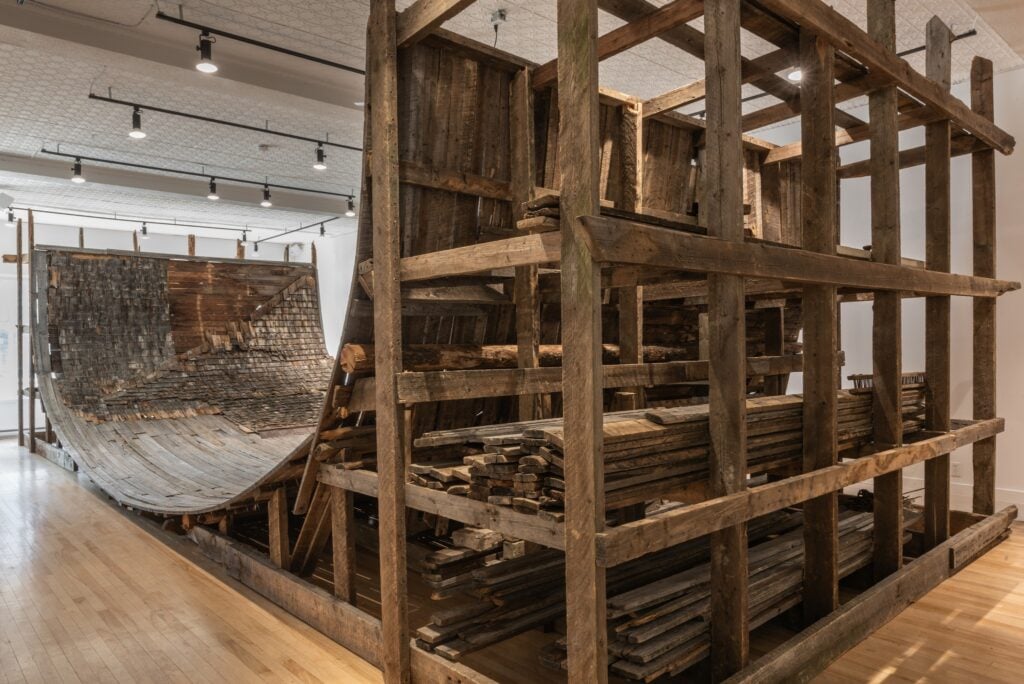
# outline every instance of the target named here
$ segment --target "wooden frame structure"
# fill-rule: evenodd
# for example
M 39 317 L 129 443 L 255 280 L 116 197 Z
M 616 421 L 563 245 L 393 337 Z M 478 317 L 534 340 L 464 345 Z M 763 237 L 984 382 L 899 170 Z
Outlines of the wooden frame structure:
M 994 512 L 994 437 L 1003 427 L 994 410 L 994 299 L 1020 285 L 994 280 L 994 151 L 1010 154 L 1015 140 L 992 123 L 991 62 L 975 58 L 971 108 L 949 95 L 950 32 L 936 17 L 928 26 L 928 75 L 917 74 L 895 55 L 894 12 L 891 0 L 870 0 L 866 33 L 818 0 L 678 0 L 658 9 L 642 1 L 559 0 L 558 59 L 538 68 L 523 65 L 513 80 L 511 118 L 516 131 L 513 178 L 500 194 L 518 204 L 536 196 L 531 169 L 530 101 L 534 88 L 555 83 L 560 116 L 574 123 L 559 135 L 559 155 L 574 162 L 561 169 L 559 230 L 403 259 L 400 252 L 398 182 L 409 175 L 398 159 L 397 55 L 470 3 L 465 0 L 421 0 L 399 14 L 392 0 L 374 0 L 370 19 L 368 72 L 376 373 L 372 406 L 376 412 L 378 474 L 322 467 L 319 482 L 333 487 L 335 571 L 351 577 L 351 492 L 376 497 L 379 505 L 382 614 L 378 660 L 388 681 L 421 680 L 423 653 L 411 660 L 403 526 L 407 506 L 480 525 L 565 551 L 568 670 L 571 681 L 607 680 L 605 572 L 611 566 L 689 539 L 712 536 L 711 666 L 714 680 L 774 681 L 806 678 L 946 576 L 1005 529 L 1015 511 Z M 601 359 L 601 300 L 610 284 L 620 302 L 621 361 L 639 365 L 640 282 L 616 276 L 624 265 L 708 274 L 709 353 L 705 368 L 710 384 L 711 498 L 701 503 L 605 529 L 601 427 L 603 386 L 631 387 L 630 377 L 610 383 Z M 707 103 L 705 237 L 601 214 L 598 60 L 658 36 L 706 59 L 708 79 L 632 106 L 637 136 L 645 118 L 702 97 Z M 410 439 L 404 405 L 417 400 L 488 395 L 486 387 L 500 381 L 499 393 L 520 395 L 520 418 L 538 416 L 538 397 L 558 384 L 564 394 L 566 519 L 561 524 L 466 500 L 461 503 L 405 481 Z M 805 321 L 804 474 L 751 487 L 745 478 L 744 280 L 759 276 L 802 287 Z M 402 374 L 401 287 L 506 266 L 514 267 L 519 371 L 466 371 L 454 375 Z M 746 523 L 758 515 L 802 503 L 805 517 L 804 616 L 812 629 L 751 665 L 749 648 Z M 742 131 L 799 114 L 803 121 L 801 142 L 769 152 L 769 163 L 799 157 L 814 169 L 803 188 L 803 251 L 743 239 Z M 839 291 L 874 294 L 874 447 L 858 459 L 841 461 L 836 451 Z M 837 569 L 837 494 L 843 487 L 873 477 L 876 484 L 874 576 L 881 583 L 840 608 Z M 927 429 L 925 437 L 903 445 L 900 424 L 900 301 L 905 296 L 927 296 Z M 850 259 L 837 250 L 838 145 L 869 138 L 872 159 L 862 167 L 871 176 L 872 246 L 869 261 Z M 949 415 L 949 296 L 970 296 L 975 301 L 975 422 L 952 422 Z M 949 274 L 949 162 L 953 148 L 973 156 L 975 273 Z M 927 168 L 927 264 L 906 264 L 900 256 L 898 168 L 923 161 Z M 560 376 L 538 368 L 537 268 L 553 261 L 560 266 L 563 354 Z M 948 454 L 966 443 L 975 445 L 975 512 L 991 516 L 950 539 Z M 926 463 L 925 554 L 903 567 L 901 469 Z M 799 40 L 762 57 L 747 60 L 739 54 L 740 27 L 758 33 L 766 11 L 798 28 Z M 742 82 L 787 95 L 784 104 L 743 118 L 739 99 Z M 926 124 L 928 139 L 924 154 L 899 153 L 898 130 Z M 870 126 L 836 109 L 838 102 L 866 91 L 870 96 Z M 629 20 L 626 26 L 598 37 L 598 6 Z M 800 65 L 805 80 L 795 92 L 773 74 Z M 707 33 L 702 36 L 684 24 L 702 13 Z M 355 601 L 349 579 L 336 590 L 343 601 Z M 497 189 L 480 179 L 470 191 L 485 196 Z M 628 209 L 643 213 L 642 195 L 635 193 Z
M 372 271 L 375 372 L 372 397 L 362 407 L 376 410 L 378 473 L 321 466 L 319 482 L 332 488 L 335 572 L 340 600 L 352 602 L 352 492 L 378 498 L 382 613 L 377 658 L 389 682 L 423 679 L 423 653 L 411 659 L 405 572 L 405 513 L 408 506 L 565 550 L 568 670 L 571 681 L 607 680 L 606 569 L 684 540 L 711 535 L 711 671 L 715 681 L 805 680 L 1005 531 L 1014 510 L 994 514 L 994 436 L 1004 428 L 995 411 L 995 300 L 1020 284 L 995 280 L 994 152 L 1011 153 L 1015 141 L 992 122 L 991 63 L 975 58 L 971 108 L 949 95 L 951 33 L 937 18 L 928 24 L 927 75 L 919 74 L 896 56 L 892 0 L 870 0 L 867 33 L 818 0 L 677 0 L 657 9 L 643 1 L 559 0 L 558 59 L 538 67 L 523 63 L 513 80 L 510 113 L 514 132 L 511 183 L 501 185 L 481 179 L 448 179 L 449 187 L 521 203 L 534 197 L 531 110 L 534 89 L 556 84 L 558 109 L 572 123 L 557 139 L 562 160 L 558 230 L 402 258 L 398 181 L 413 173 L 399 160 L 398 55 L 466 6 L 468 0 L 421 0 L 397 14 L 392 0 L 373 0 L 368 33 L 368 113 L 373 239 Z M 602 361 L 601 299 L 611 286 L 619 300 L 621 363 L 641 364 L 642 281 L 628 266 L 707 275 L 708 354 L 703 367 L 710 381 L 711 497 L 700 503 L 605 529 L 602 445 L 603 387 L 637 388 L 646 382 Z M 637 131 L 646 118 L 699 99 L 706 100 L 705 164 L 708 189 L 699 213 L 708 235 L 695 235 L 601 214 L 598 61 L 656 36 L 705 58 L 707 79 L 631 106 Z M 564 393 L 566 520 L 554 522 L 406 484 L 409 438 L 405 406 L 419 400 L 519 394 L 520 418 L 539 416 L 539 397 L 556 386 Z M 746 475 L 746 355 L 744 331 L 744 282 L 756 278 L 772 278 L 802 289 L 804 312 L 804 473 L 749 488 Z M 500 267 L 515 268 L 518 370 L 403 374 L 402 287 Z M 746 522 L 759 515 L 802 503 L 805 519 L 803 611 L 810 629 L 751 665 L 749 645 Z M 802 250 L 744 239 L 742 183 L 744 131 L 800 114 L 802 142 L 769 151 L 768 163 L 800 157 L 815 173 L 804 175 Z M 874 449 L 852 460 L 839 460 L 836 447 L 839 292 L 874 293 Z M 843 487 L 871 478 L 875 479 L 875 587 L 840 608 L 838 593 L 836 495 Z M 900 424 L 900 302 L 906 295 L 927 297 L 927 433 L 905 445 Z M 951 421 L 949 413 L 949 297 L 972 296 L 975 305 L 974 422 Z M 973 154 L 975 274 L 950 275 L 949 162 L 953 152 Z M 869 261 L 848 258 L 838 246 L 838 178 L 863 173 L 872 177 L 872 247 Z M 927 178 L 927 257 L 925 265 L 905 263 L 900 254 L 898 168 L 923 161 Z M 537 269 L 552 262 L 560 267 L 563 353 L 561 371 L 537 368 Z M 991 517 L 950 538 L 949 452 L 974 444 L 975 512 Z M 926 466 L 924 554 L 904 568 L 901 469 L 923 461 Z M 795 26 L 799 38 L 760 58 L 740 56 L 740 28 L 764 33 L 766 14 Z M 750 82 L 784 99 L 784 104 L 742 117 L 740 86 Z M 870 138 L 872 161 L 840 173 L 836 146 Z M 925 151 L 899 152 L 897 131 L 920 124 L 928 127 Z M 871 125 L 835 108 L 838 102 L 869 92 Z M 597 35 L 599 6 L 629 22 L 605 36 Z M 798 90 L 773 74 L 796 65 L 805 75 Z M 643 213 L 638 168 L 627 209 Z M 308 506 L 312 477 L 301 492 L 297 512 Z M 684 24 L 703 14 L 706 35 Z

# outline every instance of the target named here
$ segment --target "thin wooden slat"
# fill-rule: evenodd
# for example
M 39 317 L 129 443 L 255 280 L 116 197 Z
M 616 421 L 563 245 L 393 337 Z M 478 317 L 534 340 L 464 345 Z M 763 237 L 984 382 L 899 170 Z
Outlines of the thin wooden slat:
M 599 213 L 600 149 L 597 36 L 598 16 L 596 0 L 558 0 L 558 45 L 557 96 L 561 123 L 558 139 L 560 159 L 573 161 L 561 164 L 561 297 L 568 304 L 562 311 L 563 373 L 563 410 L 566 427 L 565 473 L 566 587 L 572 587 L 566 606 L 569 679 L 601 684 L 608 679 L 605 572 L 596 562 L 595 535 L 604 528 L 604 479 L 602 429 L 601 301 L 600 272 L 580 231 L 577 217 Z
M 24 296 L 25 298 L 23 267 L 24 256 L 23 251 L 23 230 L 22 219 L 18 218 L 16 229 L 16 252 L 17 256 L 16 267 L 17 299 L 17 329 L 18 379 L 17 390 L 18 412 L 18 446 L 25 446 L 25 429 L 24 364 L 24 341 L 26 332 L 24 322 Z
M 37 361 L 35 350 L 36 345 L 32 344 L 29 351 L 28 383 L 28 445 L 30 453 L 36 454 L 36 429 L 35 431 L 37 395 L 36 373 Z M 30 307 L 34 308 L 38 294 L 39 285 L 36 281 L 34 270 L 35 265 L 33 257 L 35 244 L 34 221 L 34 214 L 31 208 L 28 212 L 27 241 L 27 247 L 30 260 L 29 262 L 28 275 Z M 30 339 L 35 339 L 36 317 L 30 313 L 29 324 Z
M 884 41 L 883 36 L 870 30 L 866 33 L 851 21 L 819 0 L 762 0 L 761 5 L 816 33 L 847 54 L 860 61 L 873 72 L 886 75 L 898 86 L 956 123 L 1004 154 L 1012 153 L 1015 143 L 1014 138 L 994 125 L 991 120 L 970 109 L 939 85 L 918 72 L 903 59 L 896 57 L 893 46 Z
M 707 89 L 706 105 L 705 196 L 700 210 L 711 235 L 731 243 L 743 242 L 743 150 L 741 140 L 741 109 L 740 0 L 707 0 L 705 18 L 705 61 Z M 710 489 L 713 496 L 725 496 L 742 491 L 746 485 L 746 348 L 744 278 L 714 273 L 708 275 Z M 742 523 L 715 531 L 711 536 L 711 678 L 720 680 L 746 666 L 749 655 L 747 545 L 747 524 Z
M 279 568 L 287 568 L 290 564 L 288 524 L 288 514 L 285 488 L 281 487 L 274 490 L 268 503 L 269 555 L 272 563 Z
M 975 275 L 993 277 L 996 269 L 996 184 L 994 151 L 984 150 L 972 154 L 973 267 Z M 973 308 L 973 415 L 977 418 L 996 416 L 997 365 L 996 346 L 996 309 L 994 301 L 983 303 L 975 300 Z M 991 514 L 995 509 L 995 492 L 996 442 L 994 437 L 973 446 L 973 509 L 974 513 Z M 973 110 L 981 117 L 990 120 L 994 117 L 993 73 L 992 62 L 976 56 L 972 64 L 971 79 L 971 98 Z
M 926 262 L 929 270 L 949 272 L 951 268 L 950 205 L 950 189 L 951 126 L 947 120 L 930 124 L 926 128 L 925 195 L 926 227 Z M 950 299 L 946 297 L 928 297 L 926 301 L 925 334 L 926 428 L 935 431 L 948 431 L 950 427 Z M 944 455 L 927 462 L 925 466 L 924 521 L 924 547 L 930 549 L 947 539 L 950 532 L 950 456 Z M 938 17 L 933 17 L 927 25 L 926 68 L 928 77 L 949 89 L 951 81 L 951 58 L 953 33 Z
M 802 186 L 803 248 L 820 253 L 834 254 L 837 240 L 836 153 L 834 145 L 834 52 L 832 46 L 804 30 L 801 34 L 802 102 L 802 139 L 804 151 Z M 804 337 L 803 470 L 807 472 L 835 465 L 838 453 L 837 432 L 837 307 L 835 286 L 818 285 L 803 288 Z M 833 611 L 838 605 L 838 501 L 836 491 L 804 503 L 804 533 L 805 565 L 803 588 L 804 621 L 809 624 Z
M 991 437 L 1003 431 L 1005 424 L 1004 419 L 996 418 L 955 427 L 951 432 L 931 437 L 903 446 L 878 452 L 829 467 L 748 489 L 739 493 L 706 501 L 610 529 L 598 537 L 599 558 L 605 565 L 612 566 L 660 549 L 708 534 L 715 530 L 808 500 L 880 475 L 896 471 Z
M 353 506 L 353 496 L 351 492 L 335 487 L 331 494 L 332 557 L 334 588 L 335 597 L 354 605 L 356 601 L 356 584 L 355 520 Z
M 642 108 L 639 104 L 622 105 L 621 137 L 622 155 L 622 206 L 627 211 L 641 213 L 643 209 L 644 165 L 643 123 Z M 619 364 L 635 363 L 643 364 L 643 352 L 644 302 L 642 285 L 617 289 L 618 334 L 620 351 Z M 627 387 L 624 391 L 631 394 L 636 409 L 645 405 L 645 392 L 642 386 Z
M 394 0 L 373 0 L 367 32 L 367 74 L 369 93 L 368 124 L 371 128 L 371 145 L 373 256 L 376 274 L 374 291 L 375 383 L 377 418 L 377 459 L 381 493 L 378 500 L 380 577 L 382 630 L 381 657 L 385 680 L 391 682 L 408 682 L 410 678 L 410 660 L 406 572 L 404 424 L 397 398 L 395 377 L 402 369 L 401 293 L 399 279 L 400 255 L 397 62 L 396 18 Z M 420 13 L 404 14 L 407 38 L 420 35 L 444 12 L 464 4 L 421 0 L 412 7 Z M 432 17 L 431 21 L 413 19 L 427 15 Z M 441 4 L 446 9 L 436 11 Z
M 953 274 L 931 272 L 924 269 L 821 254 L 752 242 L 738 243 L 705 236 L 688 234 L 609 217 L 585 216 L 581 220 L 595 257 L 602 262 L 647 265 L 685 271 L 726 273 L 753 278 L 768 278 L 808 284 L 824 284 L 860 288 L 871 290 L 982 297 L 992 297 L 1020 288 L 1020 283 Z
M 869 99 L 869 117 L 871 121 L 870 151 L 872 163 L 871 186 L 871 211 L 872 261 L 897 265 L 901 258 L 897 110 L 897 89 L 894 85 L 871 92 Z M 872 325 L 873 389 L 873 426 L 875 443 L 886 446 L 898 446 L 902 441 L 902 420 L 900 407 L 902 338 L 901 327 L 901 299 L 896 293 L 887 292 L 875 294 Z M 903 525 L 902 472 L 894 472 L 874 479 L 874 569 L 877 580 L 902 567 Z M 868 0 L 868 33 L 885 50 L 895 50 L 895 4 L 890 0 Z

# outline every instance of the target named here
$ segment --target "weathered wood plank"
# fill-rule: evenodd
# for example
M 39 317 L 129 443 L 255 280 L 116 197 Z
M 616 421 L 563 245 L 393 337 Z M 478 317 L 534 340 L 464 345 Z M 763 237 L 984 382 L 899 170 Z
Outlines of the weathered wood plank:
M 288 522 L 288 514 L 286 498 L 286 490 L 283 486 L 274 490 L 268 502 L 268 521 L 269 537 L 268 541 L 269 555 L 272 563 L 279 568 L 287 568 L 290 564 L 290 556 Z
M 616 565 L 649 552 L 708 534 L 712 531 L 811 499 L 862 481 L 925 461 L 1002 432 L 1005 426 L 1003 419 L 996 418 L 954 428 L 951 432 L 931 437 L 900 447 L 889 449 L 782 480 L 754 487 L 739 493 L 706 501 L 610 529 L 598 537 L 599 558 L 607 566 Z
M 984 150 L 972 154 L 973 269 L 976 276 L 994 277 L 996 266 L 996 184 L 994 151 Z M 996 302 L 973 301 L 973 414 L 977 419 L 996 415 L 997 373 L 996 337 Z M 996 442 L 994 437 L 973 446 L 973 512 L 990 515 L 995 509 L 995 490 Z M 976 56 L 972 64 L 971 81 L 972 106 L 979 116 L 990 120 L 994 117 L 993 73 L 992 62 Z
M 836 154 L 834 143 L 834 52 L 831 45 L 804 30 L 801 34 L 802 102 L 802 140 L 804 151 L 802 186 L 803 248 L 828 255 L 835 253 L 837 239 Z M 834 465 L 837 460 L 837 314 L 836 287 L 827 285 L 804 287 L 803 305 L 804 333 L 803 471 L 807 472 Z M 804 503 L 805 566 L 803 588 L 803 610 L 806 623 L 811 623 L 833 611 L 838 605 L 838 499 L 835 491 Z
M 897 87 L 893 85 L 872 92 L 869 96 L 871 175 L 871 211 L 872 261 L 889 264 L 899 264 L 901 259 L 898 114 Z M 901 298 L 893 292 L 876 292 L 873 306 L 872 343 L 873 371 L 873 434 L 876 444 L 897 447 L 902 441 L 902 423 L 900 397 L 902 380 L 901 361 L 902 353 Z M 874 569 L 877 580 L 902 566 L 903 525 L 902 472 L 893 472 L 874 479 Z M 885 51 L 890 54 L 896 49 L 895 4 L 890 0 L 867 0 L 868 35 Z
M 686 271 L 727 273 L 753 278 L 767 278 L 807 284 L 826 284 L 875 290 L 963 296 L 992 297 L 1020 288 L 1020 283 L 962 275 L 930 272 L 924 269 L 814 253 L 753 242 L 736 243 L 712 237 L 677 232 L 619 219 L 594 216 L 581 218 L 584 232 L 592 247 L 595 258 L 602 262 L 648 265 Z
M 705 197 L 700 210 L 711 235 L 730 243 L 742 243 L 744 238 L 743 217 L 743 150 L 741 142 L 741 109 L 740 0 L 707 0 L 705 18 L 706 141 L 705 160 Z M 746 346 L 744 286 L 742 277 L 731 274 L 710 273 L 708 279 L 710 490 L 713 496 L 724 496 L 741 492 L 746 487 Z M 749 657 L 747 532 L 745 521 L 715 531 L 711 536 L 711 677 L 718 681 L 746 666 Z
M 339 488 L 333 488 L 331 494 L 331 515 L 332 560 L 335 597 L 354 605 L 356 601 L 356 574 L 355 523 L 352 492 Z
M 410 676 L 405 529 L 405 444 L 404 423 L 397 397 L 395 377 L 402 369 L 402 330 L 401 321 L 399 189 L 397 61 L 397 23 L 394 0 L 373 0 L 367 32 L 367 75 L 369 94 L 368 124 L 371 128 L 371 146 L 373 253 L 375 282 L 373 326 L 376 346 L 375 381 L 377 420 L 377 458 L 381 492 L 378 499 L 380 576 L 382 628 L 381 657 L 385 680 L 391 682 L 409 682 Z M 404 16 L 405 36 L 408 41 L 441 22 L 445 14 L 468 3 L 427 0 L 419 0 Z
M 595 535 L 604 528 L 604 479 L 602 429 L 601 295 L 600 272 L 581 233 L 577 217 L 599 213 L 600 151 L 597 33 L 597 0 L 558 0 L 558 46 L 557 93 L 560 116 L 559 159 L 573 161 L 561 164 L 561 277 L 562 317 L 564 413 L 566 429 L 565 471 L 566 585 L 574 589 L 567 594 L 568 673 L 571 680 L 600 683 L 608 681 L 605 570 L 596 563 Z
M 401 47 L 407 46 L 423 38 L 438 28 L 446 21 L 454 16 L 470 5 L 475 0 L 418 0 L 397 16 L 397 45 Z
M 926 261 L 928 270 L 949 272 L 951 268 L 950 169 L 951 145 L 951 127 L 949 121 L 939 121 L 926 126 L 925 195 L 926 229 Z M 925 334 L 926 428 L 935 431 L 948 431 L 950 427 L 950 297 L 928 297 L 926 301 Z M 950 456 L 944 455 L 925 463 L 924 520 L 924 546 L 929 549 L 946 540 L 950 532 Z M 951 58 L 953 33 L 938 17 L 932 17 L 927 26 L 926 69 L 928 77 L 949 89 L 951 81 Z

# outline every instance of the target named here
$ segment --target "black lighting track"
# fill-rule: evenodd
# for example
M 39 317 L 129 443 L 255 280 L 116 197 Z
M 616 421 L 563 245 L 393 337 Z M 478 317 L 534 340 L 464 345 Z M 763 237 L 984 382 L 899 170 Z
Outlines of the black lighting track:
M 365 71 L 361 69 L 275 45 L 262 41 L 200 24 L 166 14 L 161 11 L 157 11 L 156 18 L 217 36 L 248 44 L 327 66 L 360 75 L 365 75 Z
M 362 152 L 362 148 L 344 144 L 331 142 L 325 139 L 319 139 L 231 121 L 139 103 L 89 93 L 89 99 L 95 100 L 128 107 L 201 121 L 256 132 L 338 148 L 359 152 Z
M 77 212 L 37 209 L 12 205 L 11 209 L 19 211 L 32 211 L 36 214 L 44 214 L 109 221 L 164 226 L 170 227 L 225 231 L 237 233 L 246 233 L 258 230 L 273 230 L 269 228 L 247 226 L 239 227 L 232 227 L 183 223 L 160 220 L 97 215 Z M 340 219 L 337 215 L 325 219 L 319 220 L 305 226 L 301 226 L 261 240 L 259 242 L 316 227 L 320 225 Z
M 270 188 L 354 199 L 354 195 L 346 193 L 341 193 L 272 183 L 247 179 L 236 178 L 213 173 L 199 172 L 108 159 L 48 150 L 44 147 L 40 153 L 49 155 L 96 163 L 177 174 L 203 178 L 214 178 L 218 180 Z

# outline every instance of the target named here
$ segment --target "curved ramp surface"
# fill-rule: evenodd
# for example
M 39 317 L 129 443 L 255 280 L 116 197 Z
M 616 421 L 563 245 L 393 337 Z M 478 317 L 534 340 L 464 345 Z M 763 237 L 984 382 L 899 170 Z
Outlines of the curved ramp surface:
M 33 252 L 33 338 L 41 396 L 56 434 L 83 471 L 119 503 L 160 514 L 200 513 L 232 507 L 259 497 L 262 487 L 299 476 L 322 405 L 333 361 L 325 352 L 315 270 L 311 265 L 172 257 L 43 247 Z

